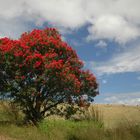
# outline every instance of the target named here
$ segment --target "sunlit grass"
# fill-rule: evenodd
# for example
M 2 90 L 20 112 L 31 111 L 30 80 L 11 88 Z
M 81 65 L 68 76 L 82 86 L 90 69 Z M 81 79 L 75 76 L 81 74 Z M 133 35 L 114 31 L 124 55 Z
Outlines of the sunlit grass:
M 84 115 L 80 116 L 79 120 L 68 120 L 62 119 L 59 117 L 46 118 L 45 120 L 40 123 L 38 127 L 24 125 L 20 125 L 14 122 L 10 123 L 2 123 L 0 125 L 0 135 L 18 140 L 139 140 L 140 136 L 140 125 L 139 121 L 131 121 L 134 119 L 129 116 L 132 116 L 130 110 L 136 112 L 135 108 L 130 108 L 126 106 L 126 110 L 124 106 L 122 110 L 120 110 L 122 113 L 123 111 L 128 113 L 122 120 L 122 122 L 119 115 L 118 116 L 119 121 L 115 120 L 118 118 L 113 114 L 115 114 L 114 110 L 117 111 L 119 107 L 115 106 L 111 114 L 111 112 L 110 108 L 113 109 L 113 106 L 109 108 L 107 108 L 109 114 L 107 114 L 107 110 L 104 115 L 104 113 L 100 106 L 96 107 L 98 106 L 93 107 L 93 106 L 87 110 Z M 6 120 L 13 121 L 13 120 L 10 115 L 9 118 L 5 111 L 1 108 L 0 111 L 0 118 L 3 118 L 3 122 Z M 117 121 L 115 126 L 112 122 L 109 124 L 113 124 L 113 125 L 108 127 L 104 125 L 104 124 L 107 119 L 106 117 L 104 120 L 105 115 L 110 116 L 107 121 Z M 119 114 L 119 113 L 116 112 L 116 114 Z M 113 116 L 111 119 L 111 115 Z M 3 140 L 7 140 L 6 138 Z M 127 117 L 128 114 L 129 117 Z M 129 110 L 128 112 L 126 111 Z M 115 118 L 114 120 L 112 119 Z

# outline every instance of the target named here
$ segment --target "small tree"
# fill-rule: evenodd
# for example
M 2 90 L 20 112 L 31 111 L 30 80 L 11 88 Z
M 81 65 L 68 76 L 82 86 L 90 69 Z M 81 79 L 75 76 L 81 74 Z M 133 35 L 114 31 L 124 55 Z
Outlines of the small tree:
M 98 87 L 95 76 L 91 73 L 82 69 L 83 65 L 82 61 L 80 61 L 75 51 L 66 43 L 61 40 L 61 37 L 57 31 L 53 28 L 47 28 L 43 30 L 34 30 L 30 32 L 22 34 L 18 40 L 12 40 L 8 38 L 4 38 L 0 39 L 0 75 L 2 79 L 1 82 L 0 91 L 5 95 L 7 94 L 14 102 L 19 104 L 26 116 L 26 119 L 31 121 L 35 124 L 41 120 L 45 117 L 45 112 L 63 102 L 69 102 L 70 98 L 77 99 L 84 94 L 88 95 L 89 99 L 97 95 L 97 89 Z

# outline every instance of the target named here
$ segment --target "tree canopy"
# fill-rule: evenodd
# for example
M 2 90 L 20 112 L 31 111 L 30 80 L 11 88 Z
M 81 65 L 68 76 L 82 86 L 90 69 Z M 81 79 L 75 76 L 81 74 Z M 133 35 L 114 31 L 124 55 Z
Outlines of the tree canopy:
M 78 57 L 76 53 L 67 43 L 62 40 L 60 35 L 56 29 L 52 28 L 48 28 L 41 30 L 36 29 L 30 32 L 24 32 L 18 40 L 14 40 L 7 38 L 0 38 L 0 79 L 1 77 L 0 86 L 0 90 L 1 94 L 5 95 L 11 98 L 14 102 L 18 103 L 23 110 L 26 115 L 27 119 L 35 123 L 36 122 L 41 120 L 45 116 L 45 112 L 54 107 L 58 104 L 64 102 L 69 102 L 69 98 L 77 99 L 83 95 L 86 94 L 89 100 L 96 96 L 99 93 L 97 92 L 98 86 L 95 76 L 88 70 L 83 70 L 83 63 Z

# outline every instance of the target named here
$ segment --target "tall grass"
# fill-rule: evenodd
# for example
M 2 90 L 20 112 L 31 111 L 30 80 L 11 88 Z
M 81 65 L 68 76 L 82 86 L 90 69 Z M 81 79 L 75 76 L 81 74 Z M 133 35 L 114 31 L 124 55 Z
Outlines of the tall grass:
M 1 125 L 0 123 L 0 135 L 6 136 L 13 138 L 17 140 L 139 140 L 140 138 L 140 125 L 138 124 L 133 123 L 126 119 L 126 121 L 123 120 L 123 122 L 119 123 L 117 127 L 109 128 L 104 127 L 103 122 L 103 117 L 102 113 L 99 109 L 99 108 L 90 107 L 81 117 L 78 121 L 76 120 L 67 120 L 56 118 L 47 118 L 39 124 L 39 127 L 27 126 L 18 126 L 15 124 L 9 124 Z M 3 139 L 6 140 L 8 139 Z
M 83 115 L 84 119 L 87 120 L 91 120 L 99 123 L 103 123 L 103 115 L 101 111 L 98 107 L 92 106 L 91 106 L 86 110 L 85 111 Z
M 30 126 L 25 126 L 19 127 L 15 125 L 11 125 L 0 127 L 0 132 L 3 136 L 4 135 L 21 140 L 139 140 L 140 136 L 140 126 L 138 125 L 131 125 L 131 126 L 126 124 L 118 126 L 118 127 L 110 129 L 97 127 L 93 122 L 77 122 L 62 120 L 48 120 L 50 121 L 45 121 L 40 124 L 39 128 L 34 127 Z

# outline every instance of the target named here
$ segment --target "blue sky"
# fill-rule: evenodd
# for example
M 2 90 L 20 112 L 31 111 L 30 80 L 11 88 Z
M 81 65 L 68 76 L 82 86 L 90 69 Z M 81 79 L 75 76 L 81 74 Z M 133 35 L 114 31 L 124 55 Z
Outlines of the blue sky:
M 138 0 L 59 0 L 59 2 L 56 0 L 12 0 L 0 0 L 0 37 L 7 36 L 11 38 L 18 38 L 22 32 L 29 31 L 35 28 L 56 27 L 60 32 L 64 41 L 65 41 L 75 49 L 79 57 L 83 60 L 85 64 L 85 68 L 90 69 L 96 76 L 98 80 L 99 84 L 100 95 L 94 98 L 96 103 L 108 103 L 131 104 L 133 105 L 140 104 L 140 13 L 140 7 L 139 9 L 140 1 Z

